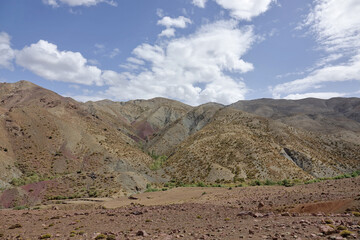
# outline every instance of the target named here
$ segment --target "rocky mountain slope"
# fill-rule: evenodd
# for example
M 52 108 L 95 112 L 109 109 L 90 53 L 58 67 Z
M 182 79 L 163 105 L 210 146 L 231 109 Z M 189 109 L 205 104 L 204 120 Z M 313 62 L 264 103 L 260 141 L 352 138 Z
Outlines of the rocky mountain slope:
M 351 141 L 355 143 L 360 142 L 360 98 L 334 98 L 327 100 L 308 98 L 309 99 L 295 100 L 286 100 L 262 99 L 247 101 L 239 101 L 229 106 L 233 108 L 276 120 L 291 126 L 309 131 L 317 132 L 323 134 L 331 134 L 336 135 L 336 137 L 347 141 Z
M 334 137 L 325 136 L 300 130 L 276 121 L 257 116 L 230 108 L 224 108 L 217 112 L 210 123 L 201 130 L 184 141 L 176 150 L 166 163 L 168 173 L 175 178 L 185 182 L 194 181 L 218 182 L 227 181 L 233 181 L 237 179 L 270 179 L 275 180 L 289 178 L 314 178 L 329 177 L 356 170 L 359 166 L 360 158 L 360 145 L 338 140 Z
M 186 182 L 197 181 L 215 182 L 257 179 L 309 178 L 334 176 L 360 169 L 360 144 L 359 99 L 333 99 L 329 100 L 307 99 L 299 101 L 274 100 L 266 99 L 238 102 L 230 106 L 210 103 L 194 107 L 172 100 L 161 98 L 123 102 L 114 102 L 107 100 L 95 102 L 80 103 L 70 98 L 65 98 L 55 93 L 25 81 L 14 83 L 0 83 L 0 188 L 4 191 L 0 198 L 0 203 L 7 206 L 24 203 L 35 204 L 43 198 L 102 196 L 119 196 L 145 190 L 147 184 L 163 183 L 173 179 Z M 159 164 L 159 156 L 163 156 Z

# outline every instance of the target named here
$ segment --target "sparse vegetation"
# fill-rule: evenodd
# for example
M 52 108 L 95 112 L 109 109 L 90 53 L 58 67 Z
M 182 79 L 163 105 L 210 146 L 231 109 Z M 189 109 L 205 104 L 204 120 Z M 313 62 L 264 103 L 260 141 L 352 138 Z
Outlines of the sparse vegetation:
M 39 239 L 46 239 L 51 238 L 51 235 L 50 234 L 46 234 L 41 236 L 40 235 Z
M 335 228 L 339 231 L 346 230 L 347 230 L 347 227 L 343 226 L 344 225 L 340 225 Z
M 97 240 L 101 239 L 105 239 L 108 237 L 104 234 L 100 234 L 96 236 L 95 239 Z
M 150 155 L 148 156 L 151 156 L 154 160 L 154 162 L 150 165 L 150 169 L 154 171 L 159 170 L 163 165 L 166 161 L 167 160 L 167 156 L 161 155 L 157 155 L 153 152 L 148 154 Z
M 360 217 L 360 212 L 352 212 L 352 214 L 356 217 Z
M 22 210 L 27 209 L 30 207 L 28 206 L 24 205 L 26 206 L 16 206 L 12 209 L 17 210 Z
M 344 230 L 340 232 L 340 236 L 345 237 L 347 237 L 351 235 L 352 233 L 352 232 L 348 230 Z

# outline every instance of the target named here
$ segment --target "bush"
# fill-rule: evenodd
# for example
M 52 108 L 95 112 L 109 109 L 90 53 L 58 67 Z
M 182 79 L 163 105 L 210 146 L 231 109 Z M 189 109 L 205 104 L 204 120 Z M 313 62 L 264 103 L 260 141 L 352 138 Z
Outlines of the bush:
M 276 185 L 276 182 L 272 181 L 267 179 L 264 184 L 265 185 L 269 186 L 274 185 Z
M 344 230 L 340 232 L 340 236 L 345 237 L 347 237 L 351 235 L 353 233 L 347 230 Z
M 51 238 L 51 235 L 50 234 L 46 234 L 41 236 L 40 235 L 39 239 L 46 239 Z
M 262 184 L 260 180 L 257 179 L 255 180 L 249 184 L 252 186 L 261 186 Z
M 15 210 L 21 210 L 29 208 L 28 206 L 16 206 L 12 209 Z
M 149 152 L 149 154 L 154 160 L 154 162 L 150 165 L 150 169 L 154 171 L 159 169 L 162 168 L 163 164 L 166 162 L 167 158 L 167 156 L 161 155 L 156 155 L 156 154 L 152 152 L 151 155 Z
M 94 238 L 97 240 L 102 239 L 106 239 L 107 237 L 107 236 L 103 234 L 100 234 Z
M 290 180 L 286 179 L 283 179 L 285 180 L 282 180 L 280 185 L 282 185 L 286 187 L 289 187 L 294 186 L 294 182 L 293 184 Z
M 198 182 L 197 185 L 197 187 L 206 187 L 206 185 L 202 182 Z

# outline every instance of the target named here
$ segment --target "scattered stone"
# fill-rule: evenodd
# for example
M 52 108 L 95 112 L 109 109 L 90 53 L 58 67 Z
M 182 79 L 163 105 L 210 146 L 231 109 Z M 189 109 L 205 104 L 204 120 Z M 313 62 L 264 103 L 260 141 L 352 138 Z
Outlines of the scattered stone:
M 134 211 L 130 213 L 133 215 L 141 215 L 144 213 L 140 211 Z
M 320 232 L 326 235 L 329 235 L 335 232 L 335 231 L 336 230 L 331 227 L 327 225 L 320 225 L 319 228 Z
M 148 236 L 150 235 L 148 234 L 147 234 L 145 230 L 140 230 L 135 234 L 138 236 L 145 236 L 143 237 Z
M 252 213 L 252 216 L 256 218 L 260 218 L 264 216 L 263 214 L 259 213 Z
M 17 223 L 17 224 L 12 225 L 8 228 L 11 229 L 22 228 L 22 225 Z

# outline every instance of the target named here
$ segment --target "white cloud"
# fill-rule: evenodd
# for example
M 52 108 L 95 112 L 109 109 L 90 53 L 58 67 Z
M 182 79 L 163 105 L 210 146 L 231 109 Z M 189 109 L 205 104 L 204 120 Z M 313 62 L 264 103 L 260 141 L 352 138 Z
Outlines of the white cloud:
M 328 82 L 339 82 L 352 80 L 356 80 L 360 81 L 360 53 L 353 57 L 346 63 L 330 66 L 324 67 L 314 71 L 304 78 L 281 84 L 276 86 L 272 89 L 273 97 L 280 98 L 281 94 L 285 94 L 305 91 L 309 89 L 315 88 L 319 88 L 323 83 Z
M 94 6 L 100 3 L 106 3 L 113 6 L 117 6 L 117 2 L 113 0 L 43 0 L 43 3 L 49 5 L 53 7 L 57 7 L 61 4 L 65 4 L 72 7 L 81 6 L 85 6 L 89 7 L 90 6 Z
M 11 48 L 10 41 L 11 38 L 10 37 L 7 33 L 4 32 L 0 32 L 0 68 L 5 68 L 11 70 L 13 70 L 13 66 L 12 62 L 15 56 L 14 50 Z
M 192 0 L 192 4 L 201 8 L 204 8 L 207 1 L 208 0 Z
M 265 12 L 269 9 L 272 2 L 276 2 L 273 0 L 220 0 L 214 0 L 222 7 L 230 11 L 230 15 L 234 18 L 241 20 L 245 20 L 250 21 L 252 18 L 257 16 Z
M 247 91 L 245 84 L 239 79 L 234 79 L 226 74 L 229 72 L 247 72 L 253 70 L 253 65 L 242 60 L 242 56 L 246 53 L 253 43 L 255 38 L 252 27 L 248 26 L 242 28 L 238 28 L 237 21 L 221 21 L 203 26 L 195 33 L 185 38 L 181 38 L 173 39 L 161 45 L 142 44 L 133 50 L 134 56 L 138 59 L 148 62 L 150 67 L 138 73 L 134 73 L 128 72 L 119 74 L 111 73 L 111 77 L 107 76 L 107 81 L 111 81 L 111 87 L 106 91 L 106 95 L 118 99 L 122 99 L 149 98 L 161 96 L 180 100 L 193 105 L 213 101 L 227 104 L 242 99 Z
M 173 18 L 166 16 L 157 22 L 158 25 L 162 25 L 166 27 L 167 28 L 186 28 L 187 24 L 191 24 L 192 22 L 190 19 L 183 16 L 179 16 L 178 18 Z
M 333 0 L 315 0 L 316 5 L 315 6 L 308 15 L 304 23 L 304 26 L 310 26 L 311 31 L 317 36 L 317 40 L 326 51 L 347 50 L 351 50 L 355 47 L 360 48 L 360 0 L 347 0 L 343 1 Z
M 120 49 L 116 48 L 115 48 L 110 52 L 109 56 L 110 58 L 114 58 L 115 56 L 119 55 L 120 51 Z
M 163 9 L 158 8 L 156 11 L 157 16 L 161 18 L 164 16 L 164 12 Z
M 336 1 L 338 0 L 316 0 L 314 5 L 301 27 L 309 27 L 311 33 L 315 35 L 320 48 L 325 51 L 328 55 L 316 63 L 314 67 L 309 68 L 310 72 L 306 77 L 289 82 L 280 84 L 271 89 L 274 97 L 279 98 L 282 94 L 296 93 L 320 88 L 328 82 L 360 81 L 360 1 L 356 0 Z M 343 58 L 343 62 L 331 65 L 328 64 Z
M 316 92 L 312 93 L 295 94 L 291 94 L 283 98 L 286 99 L 297 100 L 307 98 L 315 98 L 324 99 L 328 99 L 336 97 L 342 97 L 347 95 L 346 93 L 328 92 Z
M 75 83 L 90 85 L 93 84 L 100 85 L 104 84 L 101 78 L 101 70 L 95 66 L 91 66 L 87 64 L 87 60 L 78 52 L 64 51 L 59 51 L 56 45 L 43 40 L 25 47 L 16 53 L 16 63 L 21 66 L 46 79 L 51 80 Z
M 157 36 L 161 37 L 165 36 L 166 37 L 174 37 L 175 35 L 175 29 L 173 28 L 168 28 L 164 30 Z
M 137 58 L 132 57 L 128 57 L 130 58 L 127 58 L 127 61 L 132 63 L 140 65 L 144 65 L 146 63 L 144 61 Z

